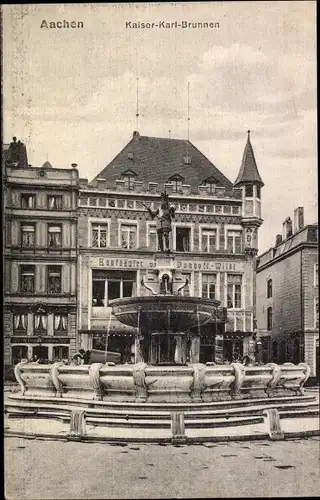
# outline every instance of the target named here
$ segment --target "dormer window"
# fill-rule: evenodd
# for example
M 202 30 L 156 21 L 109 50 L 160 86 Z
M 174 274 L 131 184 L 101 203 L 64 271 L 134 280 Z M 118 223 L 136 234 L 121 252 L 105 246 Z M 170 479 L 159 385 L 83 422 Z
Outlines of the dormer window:
M 121 180 L 125 181 L 125 182 L 124 186 L 125 190 L 131 191 L 134 190 L 134 183 L 137 176 L 137 175 L 133 170 L 129 169 L 127 170 L 121 174 Z
M 184 164 L 190 164 L 192 163 L 192 159 L 191 156 L 188 155 L 184 157 L 183 156 Z
M 214 177 L 210 176 L 209 178 L 204 179 L 202 185 L 207 187 L 208 191 L 208 192 L 213 193 L 215 190 L 216 186 L 218 182 Z
M 184 178 L 178 174 L 176 174 L 168 179 L 168 182 L 173 185 L 172 192 L 174 193 L 178 193 L 182 191 L 182 186 L 184 182 Z
M 134 159 L 134 155 L 133 152 L 128 152 L 127 157 L 129 160 L 133 160 Z

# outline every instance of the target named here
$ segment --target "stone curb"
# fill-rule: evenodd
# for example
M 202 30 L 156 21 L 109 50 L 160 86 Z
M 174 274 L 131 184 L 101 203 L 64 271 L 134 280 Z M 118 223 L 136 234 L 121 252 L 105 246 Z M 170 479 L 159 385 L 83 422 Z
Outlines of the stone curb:
M 16 437 L 28 439 L 67 441 L 75 441 L 83 443 L 109 443 L 117 442 L 120 443 L 132 443 L 134 442 L 154 444 L 159 443 L 165 443 L 172 444 L 172 437 L 146 438 L 127 438 L 86 436 L 81 438 L 72 436 L 59 436 L 55 434 L 33 433 L 5 430 L 3 435 L 6 437 Z M 264 440 L 271 441 L 268 433 L 262 433 L 260 434 L 254 434 L 231 436 L 194 437 L 190 437 L 186 436 L 185 444 L 193 444 L 209 442 L 249 441 Z M 284 434 L 284 440 L 295 438 L 305 438 L 315 436 L 320 436 L 320 430 L 307 430 L 309 431 L 295 432 L 288 432 Z

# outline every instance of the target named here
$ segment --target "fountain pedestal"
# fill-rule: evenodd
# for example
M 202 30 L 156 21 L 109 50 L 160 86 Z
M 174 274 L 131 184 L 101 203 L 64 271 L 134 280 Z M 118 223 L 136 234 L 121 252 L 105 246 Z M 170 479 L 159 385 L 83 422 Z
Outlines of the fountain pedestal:
M 191 338 L 190 355 L 190 362 L 193 363 L 199 363 L 200 357 L 200 336 L 195 336 Z

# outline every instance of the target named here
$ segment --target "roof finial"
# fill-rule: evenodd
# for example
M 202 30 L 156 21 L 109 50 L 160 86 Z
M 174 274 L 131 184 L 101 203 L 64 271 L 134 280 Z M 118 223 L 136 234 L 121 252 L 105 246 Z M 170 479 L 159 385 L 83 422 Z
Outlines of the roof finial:
M 250 130 L 247 131 L 248 135 L 248 139 L 250 139 Z
M 137 78 L 137 82 L 136 99 L 136 129 L 138 132 L 139 128 L 139 78 Z
M 171 137 L 171 130 L 169 130 L 169 140 Z

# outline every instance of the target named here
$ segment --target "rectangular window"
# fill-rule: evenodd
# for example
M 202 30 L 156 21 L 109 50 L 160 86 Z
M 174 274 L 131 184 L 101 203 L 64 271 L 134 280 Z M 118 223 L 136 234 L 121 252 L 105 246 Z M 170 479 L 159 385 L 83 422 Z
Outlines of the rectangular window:
M 49 195 L 48 198 L 48 208 L 51 210 L 59 210 L 63 208 L 63 199 L 62 195 Z
M 59 314 L 54 314 L 54 332 L 58 334 L 65 333 L 67 332 L 68 318 L 68 314 L 66 313 L 61 313 Z
M 272 307 L 268 307 L 267 310 L 267 331 L 272 330 Z
M 156 226 L 157 225 L 148 225 L 148 248 L 149 248 L 154 251 L 158 251 L 159 250 L 157 233 Z
M 242 232 L 240 231 L 227 231 L 227 251 L 231 253 L 241 253 L 242 251 Z
M 317 287 L 318 289 L 318 264 L 314 264 L 314 287 Z
M 106 248 L 107 247 L 108 237 L 108 225 L 106 224 L 92 224 L 92 235 L 91 239 L 92 243 L 92 247 L 102 248 Z
M 317 295 L 314 300 L 314 328 L 319 328 L 319 298 Z
M 242 282 L 242 277 L 243 276 L 239 275 L 228 274 L 227 277 L 227 307 L 232 309 L 233 308 L 241 308 L 242 298 L 241 294 Z
M 124 179 L 124 186 L 125 190 L 130 191 L 134 190 L 135 176 L 125 175 L 122 178 L 123 181 Z
M 21 313 L 17 314 L 14 314 L 13 317 L 13 331 L 14 333 L 19 332 L 26 334 L 27 330 L 27 314 Z
M 268 279 L 267 284 L 267 298 L 271 298 L 272 296 L 272 279 Z
M 46 332 L 47 330 L 47 316 L 43 314 L 35 314 L 34 317 L 34 331 L 38 333 L 41 332 Z
M 202 274 L 202 297 L 211 299 L 215 299 L 216 276 L 216 274 Z
M 21 245 L 24 247 L 34 247 L 35 245 L 35 225 L 33 224 L 22 224 L 21 227 Z
M 54 294 L 61 293 L 62 287 L 62 270 L 61 266 L 49 266 L 47 269 L 47 290 L 49 294 Z
M 121 244 L 122 248 L 127 249 L 135 249 L 137 245 L 137 225 L 125 224 L 121 224 Z
M 104 307 L 108 305 L 108 301 L 113 299 L 134 296 L 136 287 L 136 273 L 128 271 L 108 271 L 92 270 L 92 303 L 93 307 Z
M 248 197 L 253 197 L 253 186 L 251 185 L 246 185 L 245 188 L 245 196 Z
M 260 186 L 256 186 L 256 194 L 257 198 L 259 198 L 260 200 L 261 196 L 261 190 Z
M 62 229 L 61 225 L 58 225 L 48 224 L 48 247 L 58 248 L 62 246 Z
M 176 227 L 176 251 L 187 252 L 191 251 L 190 250 L 190 236 L 191 232 L 190 228 L 180 227 Z
M 211 253 L 215 252 L 217 243 L 217 235 L 216 230 L 202 229 L 201 232 L 201 251 Z
M 182 187 L 183 183 L 182 180 L 178 179 L 171 179 L 170 182 L 171 185 L 172 183 L 172 192 L 175 193 L 180 193 L 182 191 Z
M 182 273 L 182 282 L 181 286 L 183 286 L 185 284 L 187 285 L 185 286 L 178 291 L 178 294 L 182 296 L 189 297 L 191 292 L 191 274 L 189 273 Z
M 22 193 L 21 196 L 21 208 L 27 209 L 31 209 L 35 208 L 36 197 L 35 194 L 30 194 Z
M 32 293 L 34 292 L 35 282 L 35 266 L 33 265 L 21 265 L 20 268 L 20 290 L 21 292 Z

